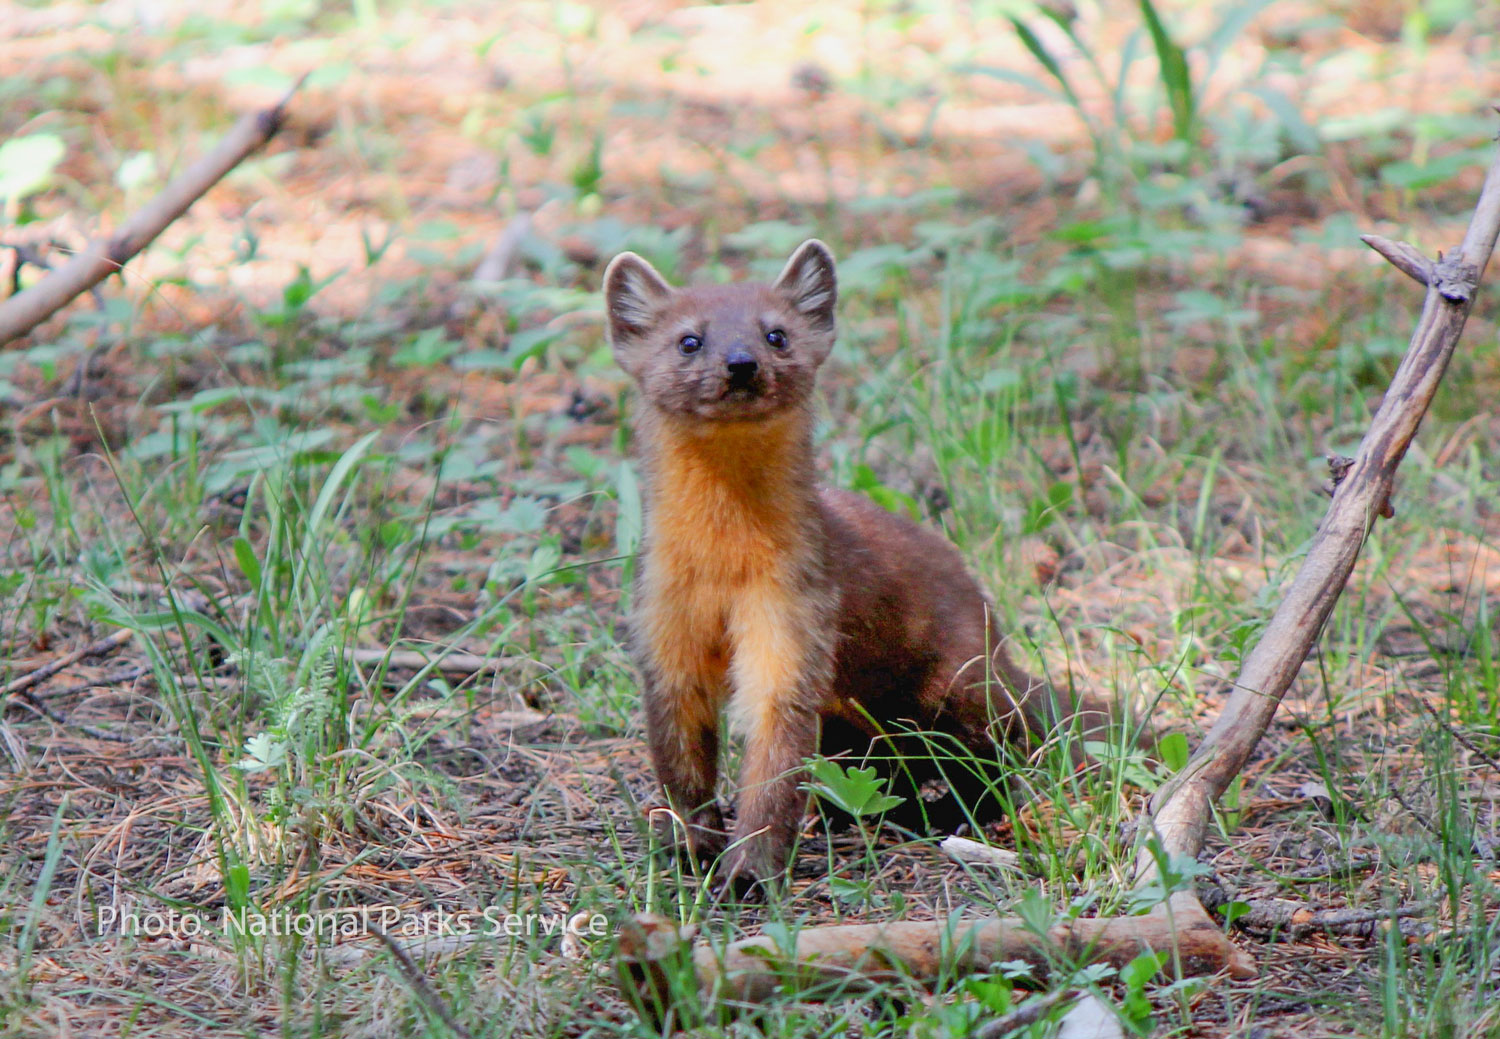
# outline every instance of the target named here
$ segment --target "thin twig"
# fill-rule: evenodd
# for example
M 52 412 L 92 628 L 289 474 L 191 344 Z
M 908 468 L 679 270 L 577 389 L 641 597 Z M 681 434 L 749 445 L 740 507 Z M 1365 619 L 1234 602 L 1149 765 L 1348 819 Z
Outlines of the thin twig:
M 61 714 L 29 689 L 20 689 L 10 694 L 21 699 L 55 723 L 65 727 L 75 729 L 93 738 L 122 743 L 132 742 L 132 737 L 81 722 L 76 722 Z M 121 683 L 135 681 L 149 670 L 145 667 L 137 666 L 97 680 L 74 684 L 51 692 L 49 698 L 56 699 L 97 688 L 107 688 Z
M 233 168 L 273 137 L 283 125 L 287 105 L 302 83 L 300 78 L 282 99 L 272 107 L 242 117 L 214 149 L 187 168 L 159 194 L 124 222 L 113 235 L 94 240 L 63 266 L 29 288 L 0 302 L 0 346 L 25 334 L 81 294 L 119 270 Z
M 130 737 L 84 723 L 72 721 L 48 705 L 29 690 L 19 690 L 11 695 L 24 701 L 34 709 L 55 723 L 66 728 L 76 729 L 89 737 L 113 742 L 126 743 L 133 742 Z
M 1382 861 L 1376 857 L 1358 857 L 1324 866 L 1306 866 L 1287 874 L 1280 874 L 1280 879 L 1290 880 L 1311 881 L 1326 880 L 1336 876 L 1341 876 L 1371 870 L 1379 866 Z
M 69 666 L 89 657 L 105 655 L 122 646 L 133 637 L 134 632 L 128 629 L 123 629 L 56 659 L 12 681 L 0 690 L 0 695 L 14 694 L 30 688 Z
M 991 1021 L 985 1022 L 971 1034 L 977 1039 L 998 1039 L 1008 1033 L 1039 1021 L 1060 1005 L 1076 999 L 1080 994 L 1080 989 L 1067 988 L 1049 994 L 1032 996 L 1015 1009 Z
M 472 1039 L 471 1033 L 456 1020 L 445 1003 L 431 987 L 425 975 L 420 971 L 404 949 L 380 927 L 372 925 L 371 930 L 389 949 L 400 971 L 419 998 L 433 1013 L 437 1015 L 452 1032 L 463 1039 Z
M 1423 709 L 1458 742 L 1486 764 L 1493 770 L 1500 774 L 1500 762 L 1470 741 L 1467 737 L 1449 722 L 1441 717 L 1435 710 L 1420 697 L 1415 697 L 1417 703 Z
M 57 659 L 9 683 L 0 693 L 8 697 L 18 697 L 41 714 L 60 726 L 77 730 L 92 738 L 121 743 L 131 743 L 131 737 L 84 723 L 72 721 L 44 701 L 32 691 L 32 687 L 80 660 L 112 651 L 128 641 L 133 632 L 124 629 Z M 124 672 L 101 680 L 76 684 L 52 694 L 59 697 L 93 688 L 112 685 L 122 681 L 132 681 L 145 673 L 146 668 L 132 668 Z
M 1419 810 L 1406 800 L 1398 790 L 1392 787 L 1390 792 L 1391 797 L 1407 811 L 1416 822 L 1432 836 L 1441 840 L 1441 834 L 1438 828 L 1423 815 Z
M 105 689 L 128 682 L 132 682 L 148 673 L 149 668 L 145 666 L 131 666 L 119 672 L 96 679 L 77 683 L 48 691 L 48 699 L 56 700 L 95 689 Z
M 1410 244 L 1385 238 L 1374 234 L 1360 235 L 1361 240 L 1393 265 L 1423 286 L 1431 284 L 1433 265 L 1432 261 Z

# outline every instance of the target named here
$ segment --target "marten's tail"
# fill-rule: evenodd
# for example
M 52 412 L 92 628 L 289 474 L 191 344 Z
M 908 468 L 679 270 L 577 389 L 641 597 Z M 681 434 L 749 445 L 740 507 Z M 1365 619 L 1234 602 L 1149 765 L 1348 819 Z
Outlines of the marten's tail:
M 1062 740 L 1077 767 L 1090 759 L 1084 745 L 1091 741 L 1104 742 L 1124 736 L 1134 745 L 1149 751 L 1155 742 L 1126 705 L 1076 690 L 1070 680 L 1067 686 L 1057 685 L 1021 670 L 1001 647 L 996 647 L 992 661 L 996 678 L 1010 691 L 1014 701 L 1014 719 L 1021 724 L 1008 724 L 1008 737 L 1022 743 L 1028 750 L 1055 740 Z

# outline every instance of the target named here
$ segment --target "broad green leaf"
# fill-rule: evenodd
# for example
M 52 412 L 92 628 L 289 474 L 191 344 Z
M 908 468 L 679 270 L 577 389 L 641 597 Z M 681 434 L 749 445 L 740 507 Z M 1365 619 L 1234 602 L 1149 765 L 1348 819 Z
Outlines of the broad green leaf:
M 256 588 L 260 587 L 262 576 L 262 570 L 253 548 L 247 538 L 241 535 L 236 537 L 233 542 L 233 550 L 237 565 L 252 586 Z
M 12 138 L 0 145 L 0 200 L 17 201 L 48 186 L 57 167 L 66 152 L 64 142 L 57 134 L 41 133 Z
M 1187 738 L 1182 732 L 1166 734 L 1158 743 L 1157 750 L 1163 763 L 1175 773 L 1181 770 L 1186 765 L 1189 758 L 1188 743 Z

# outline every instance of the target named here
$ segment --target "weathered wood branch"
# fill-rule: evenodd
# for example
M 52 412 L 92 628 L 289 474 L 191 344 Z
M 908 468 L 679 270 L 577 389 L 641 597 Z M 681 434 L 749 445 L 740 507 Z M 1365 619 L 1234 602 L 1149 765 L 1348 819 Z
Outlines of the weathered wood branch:
M 0 301 L 0 347 L 27 333 L 78 296 L 121 269 L 228 172 L 272 138 L 282 127 L 288 103 L 301 85 L 301 79 L 272 107 L 243 116 L 217 145 L 171 181 L 164 190 L 124 222 L 112 235 L 96 239 L 36 285 Z
M 121 647 L 133 637 L 134 631 L 122 629 L 53 660 L 10 681 L 0 689 L 0 696 L 14 694 L 31 688 L 83 659 L 108 654 Z
M 500 669 L 516 662 L 511 658 L 491 657 L 459 652 L 444 652 L 436 647 L 431 653 L 415 650 L 396 650 L 373 648 L 357 648 L 346 652 L 349 659 L 358 664 L 370 666 L 385 664 L 389 668 L 418 671 L 428 668 L 441 673 L 471 675 Z
M 1425 304 L 1408 349 L 1348 471 L 1342 479 L 1304 562 L 1257 644 L 1245 660 L 1227 704 L 1186 766 L 1156 793 L 1151 802 L 1151 822 L 1162 847 L 1170 856 L 1196 856 L 1203 845 L 1212 806 L 1244 767 L 1315 642 L 1351 574 L 1366 535 L 1389 500 L 1397 470 L 1429 406 L 1459 340 L 1479 282 L 1500 233 L 1500 160 L 1497 156 L 1486 176 L 1476 208 L 1459 251 L 1429 266 Z M 1137 861 L 1138 877 L 1155 877 L 1155 858 L 1144 848 Z M 1410 274 L 1410 257 L 1395 258 L 1381 250 L 1394 265 Z
M 1294 582 L 1243 666 L 1226 707 L 1188 763 L 1153 798 L 1136 870 L 1138 890 L 1161 882 L 1161 863 L 1195 857 L 1202 849 L 1212 806 L 1244 768 L 1337 602 L 1375 519 L 1388 512 L 1394 478 L 1451 358 L 1500 230 L 1500 156 L 1487 174 L 1474 215 L 1458 252 L 1432 263 L 1410 246 L 1369 235 L 1366 242 L 1429 290 L 1408 349 L 1358 451 L 1334 489 L 1333 500 Z M 817 999 L 905 979 L 922 982 L 1010 959 L 1030 963 L 1040 981 L 1058 961 L 1088 959 L 1121 966 L 1145 950 L 1171 953 L 1174 968 L 1184 975 L 1218 973 L 1247 978 L 1258 973 L 1252 958 L 1230 942 L 1192 891 L 1177 891 L 1148 916 L 1069 920 L 1040 935 L 1015 920 L 989 919 L 963 923 L 957 935 L 947 922 L 817 927 L 800 930 L 791 950 L 780 950 L 766 937 L 746 939 L 723 948 L 707 943 L 691 944 L 692 931 L 646 914 L 622 927 L 619 959 L 622 987 L 646 1016 L 666 1032 L 691 1025 L 694 1014 L 762 1001 L 779 987 L 819 987 Z
M 818 990 L 810 994 L 823 999 L 908 980 L 927 985 L 944 977 L 984 970 L 1001 961 L 1023 961 L 1032 967 L 1031 979 L 1042 985 L 1059 965 L 1097 961 L 1121 968 L 1145 950 L 1173 951 L 1187 974 L 1211 974 L 1227 968 L 1237 976 L 1254 976 L 1254 964 L 1230 943 L 1191 895 L 1178 894 L 1166 905 L 1145 916 L 1068 920 L 1038 934 L 1018 919 L 900 922 L 881 925 L 841 925 L 804 928 L 796 934 L 793 949 L 779 949 L 768 936 L 748 938 L 721 948 L 708 942 L 691 945 L 695 928 L 680 928 L 655 914 L 640 914 L 620 928 L 619 959 L 625 993 L 649 1021 L 668 1032 L 693 1025 L 693 1015 L 762 1002 L 784 987 Z M 681 964 L 690 964 L 700 1003 L 696 1011 L 687 1005 L 694 993 L 674 993 L 673 986 L 681 980 Z
M 1429 285 L 1431 281 L 1433 262 L 1413 246 L 1407 243 L 1391 240 L 1379 235 L 1367 234 L 1361 236 L 1361 240 L 1388 261 L 1424 287 Z

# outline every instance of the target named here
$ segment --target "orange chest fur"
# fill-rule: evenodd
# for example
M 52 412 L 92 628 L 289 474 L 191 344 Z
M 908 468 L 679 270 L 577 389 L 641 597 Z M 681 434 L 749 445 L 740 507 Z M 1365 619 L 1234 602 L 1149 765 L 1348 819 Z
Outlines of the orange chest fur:
M 795 551 L 794 532 L 786 529 L 784 512 L 740 488 L 726 487 L 718 482 L 695 478 L 698 474 L 689 473 L 659 491 L 649 522 L 650 563 L 663 586 L 712 586 L 724 592 L 782 571 L 789 554 Z
M 807 594 L 796 579 L 809 550 L 806 519 L 811 502 L 808 474 L 784 456 L 774 438 L 769 443 L 743 444 L 698 440 L 660 445 L 653 457 L 647 536 L 646 584 L 641 602 L 645 634 L 659 667 L 695 683 L 721 687 L 732 661 L 743 652 L 744 619 L 751 608 L 771 618 L 795 618 L 803 614 L 801 599 Z
M 783 429 L 773 426 L 756 439 L 737 429 L 710 437 L 666 439 L 656 450 L 652 475 L 652 500 L 647 532 L 651 566 L 663 585 L 708 585 L 727 590 L 786 572 L 793 561 L 804 557 L 806 532 L 803 520 L 812 506 L 810 478 Z

